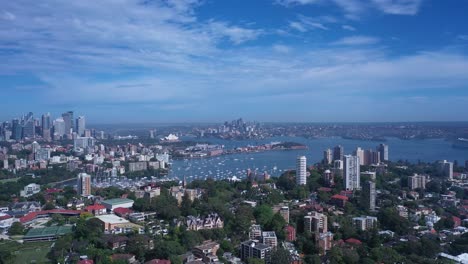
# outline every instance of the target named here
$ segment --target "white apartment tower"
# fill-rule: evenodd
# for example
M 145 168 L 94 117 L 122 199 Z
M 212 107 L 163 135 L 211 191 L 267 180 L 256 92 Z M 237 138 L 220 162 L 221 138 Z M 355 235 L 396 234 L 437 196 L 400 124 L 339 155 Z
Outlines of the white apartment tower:
M 296 181 L 297 185 L 306 185 L 306 178 L 307 174 L 306 167 L 306 157 L 304 156 L 300 156 L 297 158 L 296 167 Z
M 359 156 L 345 155 L 343 158 L 343 174 L 344 186 L 346 190 L 351 190 L 360 189 L 360 165 Z

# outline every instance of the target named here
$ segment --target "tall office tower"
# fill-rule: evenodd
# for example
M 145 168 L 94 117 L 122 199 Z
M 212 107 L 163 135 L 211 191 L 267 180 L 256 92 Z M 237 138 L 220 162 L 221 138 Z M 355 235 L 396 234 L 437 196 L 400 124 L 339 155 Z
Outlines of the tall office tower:
M 34 138 L 35 138 L 35 122 L 34 117 L 32 112 L 29 112 L 28 114 L 24 116 L 23 123 L 23 137 Z
M 324 164 L 328 164 L 328 165 L 332 163 L 333 159 L 333 155 L 331 149 L 330 150 L 329 148 L 325 150 L 323 154 L 324 155 L 323 158 L 323 162 Z
M 78 135 L 79 136 L 83 136 L 86 128 L 85 125 L 86 127 L 85 117 L 83 116 L 79 116 L 76 120 L 76 131 Z
M 91 175 L 84 173 L 79 173 L 77 179 L 77 187 L 78 185 L 77 191 L 79 195 L 83 196 L 87 196 L 91 194 Z
M 453 178 L 453 162 L 449 162 L 446 160 L 440 160 L 438 166 L 439 164 L 439 172 L 442 176 L 446 177 L 450 180 L 454 179 Z
M 423 175 L 414 174 L 413 176 L 409 176 L 408 179 L 408 187 L 412 190 L 419 188 L 424 189 L 425 189 L 426 183 L 426 177 L 427 176 Z
M 360 187 L 360 165 L 359 158 L 356 156 L 346 155 L 342 158 L 344 158 L 343 163 L 343 174 L 344 186 L 346 190 L 352 190 L 359 189 Z
M 377 152 L 381 153 L 380 154 L 380 162 L 388 161 L 389 159 L 388 149 L 388 145 L 384 144 L 379 144 L 377 147 Z
M 66 126 L 64 121 L 63 118 L 56 118 L 58 119 L 54 120 L 53 129 L 54 127 L 54 136 L 63 137 L 65 134 L 66 130 Z
M 366 181 L 363 185 L 361 200 L 363 204 L 364 207 L 369 210 L 373 211 L 375 210 L 376 200 L 376 193 L 375 182 L 371 181 Z
M 333 150 L 333 160 L 342 160 L 343 158 L 344 153 L 344 149 L 343 146 L 339 145 L 337 146 L 335 146 Z
M 48 113 L 42 115 L 41 123 L 42 131 L 42 136 L 44 140 L 48 141 L 50 140 L 51 132 L 50 128 L 51 128 L 50 118 L 50 114 Z
M 65 134 L 69 135 L 72 131 L 76 131 L 74 128 L 74 124 L 73 111 L 69 111 L 67 112 L 62 114 L 63 121 L 65 122 Z
M 354 151 L 354 155 L 358 157 L 359 157 L 360 165 L 365 165 L 364 162 L 365 161 L 364 156 L 364 150 L 359 147 Z
M 13 119 L 12 122 L 12 139 L 17 140 L 21 140 L 22 138 L 22 134 L 23 128 L 20 123 L 20 120 L 18 119 Z
M 307 174 L 306 167 L 306 157 L 304 156 L 300 156 L 297 158 L 296 165 L 296 181 L 297 185 L 306 185 L 306 178 Z

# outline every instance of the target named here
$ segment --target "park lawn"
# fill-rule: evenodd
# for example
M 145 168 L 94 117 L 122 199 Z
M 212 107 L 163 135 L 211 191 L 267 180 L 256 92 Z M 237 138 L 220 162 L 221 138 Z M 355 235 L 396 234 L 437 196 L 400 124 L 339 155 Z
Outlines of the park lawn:
M 15 182 L 19 180 L 21 178 L 19 177 L 15 178 L 5 179 L 1 179 L 0 182 L 0 183 Z
M 14 257 L 14 263 L 22 264 L 33 263 L 48 263 L 50 262 L 47 257 L 47 255 L 53 242 L 34 242 L 23 244 L 11 241 L 8 242 L 4 241 L 0 242 L 0 246 L 4 247 L 8 245 L 8 247 L 11 251 Z

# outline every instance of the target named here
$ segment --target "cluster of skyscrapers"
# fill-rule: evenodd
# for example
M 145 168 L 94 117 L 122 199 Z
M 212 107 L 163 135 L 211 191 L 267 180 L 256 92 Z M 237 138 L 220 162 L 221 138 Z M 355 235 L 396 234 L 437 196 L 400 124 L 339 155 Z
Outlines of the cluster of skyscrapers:
M 92 136 L 93 132 L 92 130 L 86 129 L 86 120 L 84 116 L 80 116 L 75 119 L 73 111 L 67 111 L 53 121 L 50 114 L 50 113 L 43 114 L 40 119 L 34 117 L 34 113 L 30 112 L 20 118 L 16 118 L 9 122 L 3 122 L 0 126 L 0 140 L 14 140 L 19 141 L 25 139 L 32 139 L 41 138 L 46 141 L 65 139 L 71 139 L 82 136 Z

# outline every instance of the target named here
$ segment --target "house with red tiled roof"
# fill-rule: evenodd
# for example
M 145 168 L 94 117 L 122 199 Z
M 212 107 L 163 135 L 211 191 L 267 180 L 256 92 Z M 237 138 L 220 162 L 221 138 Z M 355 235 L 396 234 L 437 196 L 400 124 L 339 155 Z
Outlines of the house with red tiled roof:
M 47 217 L 53 214 L 60 214 L 66 216 L 76 216 L 80 215 L 81 211 L 75 210 L 55 209 L 51 210 L 47 210 L 35 212 L 32 212 L 23 216 L 18 220 L 23 224 L 27 224 L 31 223 L 38 218 L 42 218 Z
M 348 202 L 349 198 L 346 196 L 341 195 L 337 194 L 336 194 L 332 196 L 330 202 L 333 204 L 342 208 L 345 206 L 346 202 Z
M 81 260 L 76 263 L 78 264 L 94 264 L 94 261 L 92 260 Z
M 145 262 L 145 264 L 171 264 L 171 261 L 169 260 L 158 259 L 155 259 Z
M 106 207 L 100 204 L 96 204 L 94 205 L 86 206 L 85 211 L 91 213 L 96 216 L 97 215 L 102 215 L 107 213 L 107 211 Z
M 346 239 L 344 242 L 348 244 L 355 245 L 353 246 L 358 246 L 362 245 L 362 242 L 360 240 L 353 238 L 348 238 L 350 239 Z
M 114 211 L 115 214 L 121 217 L 127 218 L 129 214 L 133 213 L 133 210 L 129 209 L 130 208 L 117 207 L 119 208 L 115 208 Z
M 454 228 L 459 227 L 461 224 L 461 219 L 459 217 L 453 216 L 452 215 L 452 219 L 454 223 Z

